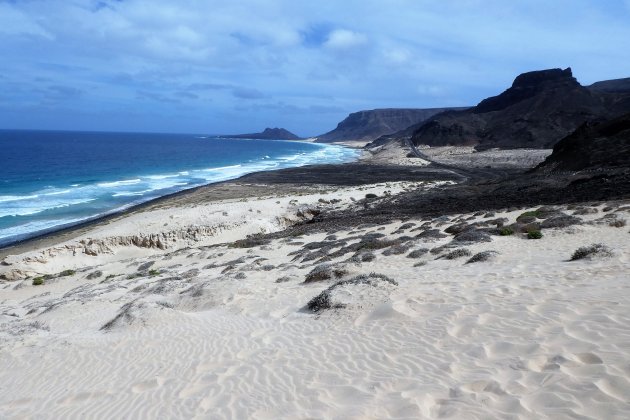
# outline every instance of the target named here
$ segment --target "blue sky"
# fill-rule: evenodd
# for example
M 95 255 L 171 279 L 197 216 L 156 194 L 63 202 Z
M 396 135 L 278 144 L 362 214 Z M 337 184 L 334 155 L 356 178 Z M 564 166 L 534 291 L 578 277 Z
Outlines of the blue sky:
M 503 91 L 518 73 L 531 70 L 571 66 L 581 84 L 630 76 L 630 0 L 513 0 L 430 0 L 317 0 L 179 1 L 163 0 L 0 0 L 0 128 L 217 133 L 257 132 L 268 126 L 280 126 L 304 136 L 321 134 L 335 127 L 348 113 L 363 109 L 391 107 L 428 107 L 474 105 L 483 98 Z

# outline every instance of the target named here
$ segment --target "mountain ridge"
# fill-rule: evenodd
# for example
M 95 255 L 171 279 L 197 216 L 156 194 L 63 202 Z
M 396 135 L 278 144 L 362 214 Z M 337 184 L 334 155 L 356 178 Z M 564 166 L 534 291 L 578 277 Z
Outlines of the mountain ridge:
M 382 109 L 363 110 L 351 113 L 343 120 L 339 122 L 336 128 L 328 132 L 317 137 L 317 141 L 322 143 L 340 141 L 372 141 L 383 135 L 394 133 L 413 125 L 424 121 L 439 113 L 452 108 L 380 108 Z M 466 109 L 464 108 L 454 108 L 457 109 Z
M 442 146 L 451 145 L 475 146 L 478 151 L 496 147 L 508 149 L 513 148 L 551 148 L 554 144 L 577 128 L 582 123 L 603 118 L 608 119 L 630 110 L 630 92 L 624 92 L 625 79 L 620 79 L 612 83 L 605 81 L 594 84 L 595 88 L 582 86 L 573 76 L 571 68 L 541 70 L 524 73 L 516 77 L 511 87 L 500 94 L 480 101 L 478 105 L 467 110 L 437 114 L 419 126 L 411 136 L 411 141 L 416 145 Z

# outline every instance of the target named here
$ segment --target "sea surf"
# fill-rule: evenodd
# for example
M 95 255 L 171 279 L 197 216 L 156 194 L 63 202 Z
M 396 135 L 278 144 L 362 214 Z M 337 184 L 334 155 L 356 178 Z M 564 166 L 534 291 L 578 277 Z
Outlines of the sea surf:
M 272 140 L 229 139 L 190 134 L 117 133 L 6 130 L 0 130 L 0 147 L 3 152 L 0 156 L 0 246 L 5 246 L 18 241 L 120 211 L 130 207 L 168 194 L 211 183 L 233 179 L 248 173 L 314 164 L 341 163 L 357 159 L 358 151 L 340 146 L 296 141 Z

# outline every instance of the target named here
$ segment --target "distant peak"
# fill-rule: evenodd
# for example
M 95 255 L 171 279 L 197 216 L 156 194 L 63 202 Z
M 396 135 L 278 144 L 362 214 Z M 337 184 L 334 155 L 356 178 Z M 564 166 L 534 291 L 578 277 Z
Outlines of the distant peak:
M 523 73 L 516 77 L 512 85 L 513 88 L 528 88 L 538 86 L 546 82 L 566 81 L 575 82 L 577 85 L 577 80 L 573 77 L 571 68 L 569 67 L 563 70 L 559 68 L 534 71 Z

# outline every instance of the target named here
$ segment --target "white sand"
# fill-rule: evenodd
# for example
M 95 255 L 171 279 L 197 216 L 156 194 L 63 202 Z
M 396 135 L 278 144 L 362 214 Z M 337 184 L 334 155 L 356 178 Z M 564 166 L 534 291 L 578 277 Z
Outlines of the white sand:
M 302 283 L 316 262 L 291 261 L 290 253 L 303 247 L 284 239 L 249 249 L 209 246 L 213 238 L 164 250 L 140 250 L 147 255 L 131 255 L 120 245 L 113 253 L 90 257 L 93 263 L 76 274 L 47 281 L 43 286 L 32 286 L 30 280 L 0 283 L 0 418 L 551 418 L 630 418 L 630 250 L 627 227 L 615 228 L 605 222 L 549 231 L 538 241 L 515 236 L 492 236 L 492 242 L 465 246 L 473 253 L 493 249 L 501 253 L 492 261 L 464 265 L 467 258 L 445 260 L 429 253 L 418 260 L 377 250 L 374 262 L 345 262 L 352 253 L 331 261 L 336 267 L 348 270 L 343 279 L 375 271 L 395 279 L 397 286 L 384 281 L 338 287 L 332 297 L 346 307 L 314 313 L 304 309 L 307 302 L 336 281 Z M 615 251 L 611 258 L 567 262 L 576 247 L 601 241 Z M 340 239 L 372 232 L 386 234 L 386 240 L 420 232 L 398 231 L 402 221 L 335 235 Z M 45 264 L 15 260 L 14 264 L 28 270 L 50 265 L 56 268 L 72 265 L 72 256 L 60 252 Z M 256 204 L 269 211 L 275 201 L 268 199 L 240 204 L 253 207 L 252 230 L 259 230 Z M 160 274 L 130 278 L 140 264 L 152 261 Z M 415 240 L 413 248 L 435 248 L 451 241 L 451 236 L 435 241 Z M 305 243 L 323 240 L 326 233 L 291 239 Z M 601 205 L 598 214 L 579 216 L 588 222 L 604 216 Z M 430 225 L 441 230 L 452 224 L 433 220 Z M 97 269 L 104 274 L 93 280 L 85 277 Z M 140 216 L 127 226 L 144 226 Z M 286 205 L 272 216 L 289 214 Z M 163 222 L 155 212 L 147 220 Z M 501 215 L 513 220 L 520 212 Z M 198 208 L 200 217 L 211 210 Z M 184 220 L 192 215 L 176 212 Z M 427 265 L 414 267 L 421 260 Z

